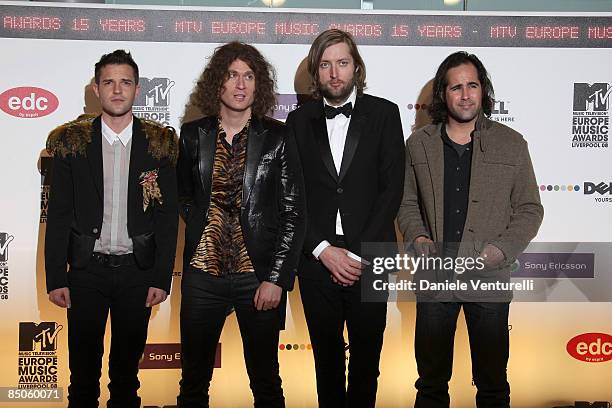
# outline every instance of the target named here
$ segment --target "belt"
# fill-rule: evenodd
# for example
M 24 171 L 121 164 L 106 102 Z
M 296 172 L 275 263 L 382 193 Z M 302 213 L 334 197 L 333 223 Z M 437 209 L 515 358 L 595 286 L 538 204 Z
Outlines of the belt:
M 93 252 L 92 259 L 96 262 L 102 265 L 107 267 L 114 268 L 124 266 L 136 265 L 136 261 L 133 253 L 121 255 L 103 254 L 104 253 Z

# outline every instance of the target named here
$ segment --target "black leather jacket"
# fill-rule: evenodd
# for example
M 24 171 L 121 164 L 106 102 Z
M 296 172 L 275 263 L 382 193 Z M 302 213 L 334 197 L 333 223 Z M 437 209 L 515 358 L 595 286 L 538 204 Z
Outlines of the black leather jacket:
M 242 194 L 240 221 L 247 250 L 259 280 L 272 282 L 287 290 L 292 290 L 305 232 L 305 203 L 302 171 L 294 139 L 283 123 L 266 117 L 260 119 L 253 117 L 248 136 L 247 155 Z M 177 168 L 179 203 L 181 215 L 186 224 L 183 263 L 185 271 L 199 242 L 207 220 L 207 212 L 210 203 L 212 172 L 216 143 L 218 119 L 214 117 L 207 117 L 184 124 L 181 130 Z

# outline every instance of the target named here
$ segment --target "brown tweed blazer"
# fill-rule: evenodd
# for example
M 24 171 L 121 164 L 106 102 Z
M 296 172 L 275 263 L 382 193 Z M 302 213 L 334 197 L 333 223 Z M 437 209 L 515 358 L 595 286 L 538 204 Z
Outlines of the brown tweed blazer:
M 503 274 L 509 278 L 509 266 L 535 236 L 543 219 L 543 209 L 528 149 L 527 143 L 519 133 L 508 127 L 481 116 L 477 121 L 473 137 L 473 150 L 468 208 L 464 230 L 458 256 L 476 256 L 488 242 L 502 250 L 506 259 L 498 269 L 508 269 Z M 412 243 L 416 237 L 424 235 L 436 242 L 443 242 L 444 165 L 443 144 L 441 137 L 441 124 L 425 126 L 412 134 L 406 142 L 406 172 L 403 198 L 397 219 L 405 242 Z

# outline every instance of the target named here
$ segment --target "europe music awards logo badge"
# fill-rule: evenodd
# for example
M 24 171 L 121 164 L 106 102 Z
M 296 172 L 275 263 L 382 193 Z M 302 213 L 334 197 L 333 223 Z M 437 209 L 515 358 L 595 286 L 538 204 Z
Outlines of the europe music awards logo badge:
M 170 109 L 170 91 L 176 83 L 168 78 L 154 78 L 150 79 L 145 77 L 140 77 L 139 82 L 141 90 L 134 103 L 133 110 L 134 115 L 138 118 L 152 120 L 166 126 L 170 125 L 171 118 Z
M 572 148 L 607 148 L 608 144 L 610 120 L 609 103 L 612 90 L 611 84 L 603 82 L 601 83 L 574 83 L 573 104 L 572 131 Z
M 57 388 L 58 378 L 58 358 L 57 354 L 58 336 L 63 326 L 55 322 L 42 322 L 38 323 L 30 322 L 19 322 L 18 383 L 18 388 L 32 389 L 33 388 Z

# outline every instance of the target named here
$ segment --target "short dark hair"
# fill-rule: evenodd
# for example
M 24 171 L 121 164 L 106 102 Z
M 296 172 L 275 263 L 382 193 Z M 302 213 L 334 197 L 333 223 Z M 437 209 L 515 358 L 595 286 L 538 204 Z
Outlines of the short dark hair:
M 350 33 L 337 29 L 328 29 L 317 36 L 312 44 L 307 57 L 308 71 L 312 79 L 311 88 L 312 96 L 316 99 L 321 99 L 318 68 L 324 52 L 330 46 L 340 43 L 345 43 L 349 47 L 350 53 L 353 59 L 355 67 L 354 79 L 358 94 L 361 95 L 366 87 L 366 69 L 362 58 L 359 53 L 356 43 Z
M 446 122 L 448 117 L 448 111 L 445 98 L 445 92 L 448 85 L 447 74 L 449 70 L 458 66 L 466 64 L 471 64 L 476 68 L 482 91 L 482 97 L 481 108 L 485 116 L 489 117 L 492 111 L 494 102 L 494 92 L 492 84 L 486 69 L 476 55 L 468 53 L 464 51 L 459 51 L 450 55 L 442 62 L 437 71 L 433 81 L 433 96 L 432 103 L 429 109 L 429 114 L 434 124 Z
M 132 57 L 130 53 L 120 49 L 114 51 L 111 53 L 103 55 L 100 59 L 95 65 L 95 81 L 99 86 L 100 80 L 101 70 L 104 66 L 111 65 L 118 65 L 125 64 L 131 66 L 133 70 L 134 74 L 135 83 L 138 84 L 139 80 L 139 71 L 138 66 Z
M 197 82 L 196 87 L 189 101 L 195 106 L 206 116 L 218 116 L 221 104 L 220 94 L 222 87 L 228 78 L 230 65 L 236 60 L 240 60 L 247 64 L 255 76 L 255 88 L 254 101 L 251 109 L 253 116 L 262 117 L 269 113 L 276 103 L 275 82 L 276 74 L 273 67 L 254 46 L 235 41 L 223 45 L 216 48 L 207 65 Z

